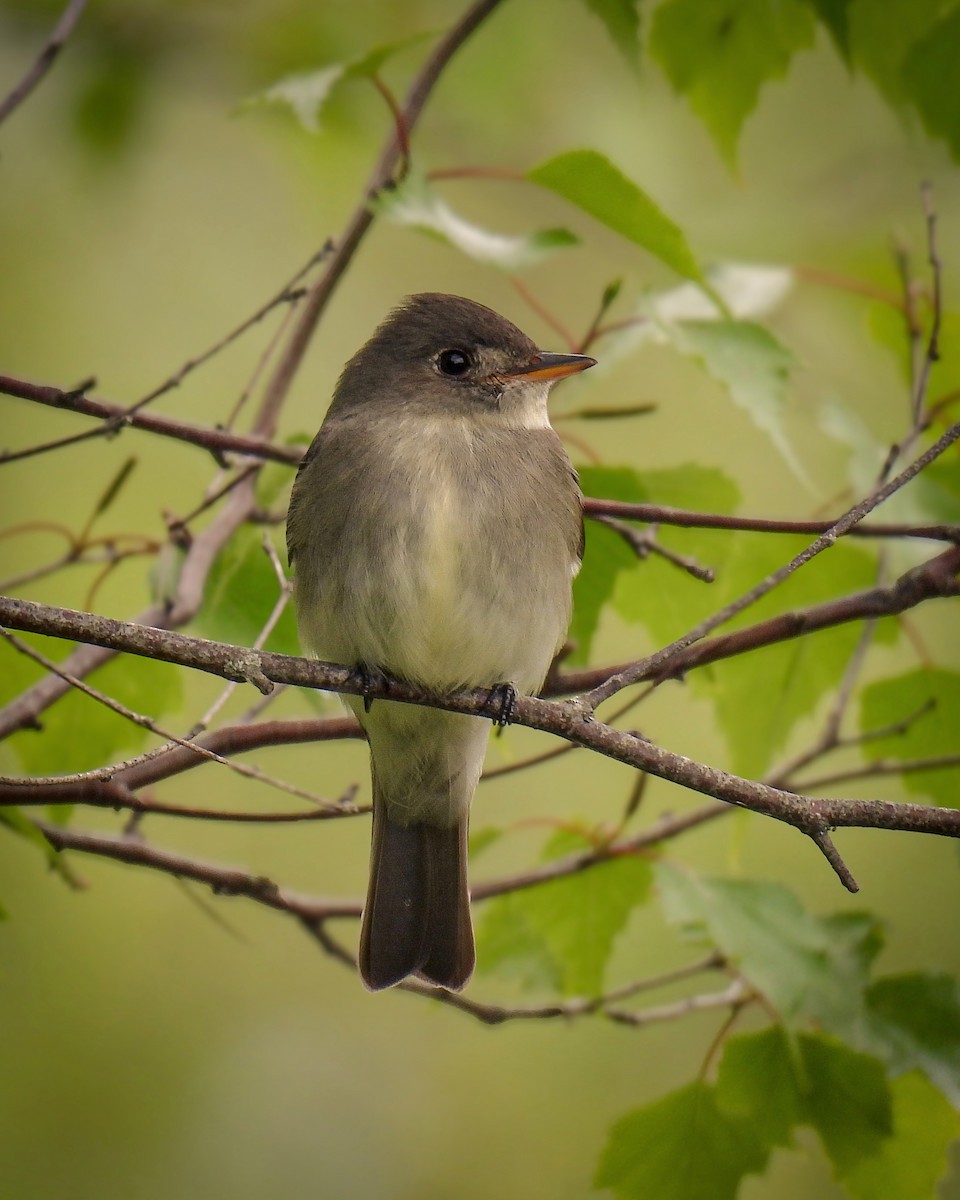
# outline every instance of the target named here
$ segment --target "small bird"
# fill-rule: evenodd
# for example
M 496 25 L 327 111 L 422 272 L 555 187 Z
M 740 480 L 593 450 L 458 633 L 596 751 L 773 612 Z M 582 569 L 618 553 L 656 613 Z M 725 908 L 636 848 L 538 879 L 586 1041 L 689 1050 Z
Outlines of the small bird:
M 325 419 L 300 467 L 290 502 L 287 533 L 301 643 L 321 660 L 354 665 L 371 681 L 384 675 L 441 693 L 465 687 L 499 689 L 501 699 L 537 692 L 568 629 L 572 580 L 579 568 L 583 545 L 582 498 L 575 472 L 547 416 L 547 393 L 556 380 L 595 365 L 590 356 L 544 352 L 508 320 L 472 300 L 429 292 L 412 296 L 394 310 L 344 368 Z M 411 974 L 451 990 L 461 990 L 476 965 L 466 865 L 469 810 L 488 742 L 489 722 L 483 718 L 384 700 L 346 699 L 362 725 L 370 746 L 373 795 L 372 853 L 368 892 L 361 925 L 359 969 L 368 989 L 385 989 Z

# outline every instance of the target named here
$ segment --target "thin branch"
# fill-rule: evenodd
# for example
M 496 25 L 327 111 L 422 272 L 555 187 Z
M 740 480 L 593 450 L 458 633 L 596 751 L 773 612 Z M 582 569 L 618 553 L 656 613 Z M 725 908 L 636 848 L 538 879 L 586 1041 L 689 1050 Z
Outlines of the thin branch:
M 584 514 L 590 518 L 606 516 L 682 527 L 792 534 L 825 534 L 837 524 L 837 518 L 822 520 L 784 520 L 705 513 L 646 503 L 632 503 L 587 497 L 584 501 Z M 913 537 L 954 542 L 960 544 L 960 525 L 951 524 L 919 525 L 868 522 L 850 529 L 847 536 L 879 538 Z
M 824 834 L 834 827 L 847 826 L 893 829 L 960 837 L 960 810 L 888 802 L 806 797 L 742 778 L 666 750 L 639 735 L 609 726 L 571 703 L 554 703 L 531 697 L 518 697 L 511 718 L 513 723 L 548 732 L 620 762 L 733 805 L 759 812 L 791 825 L 810 836 Z M 371 681 L 350 667 L 234 646 L 11 598 L 0 598 L 0 623 L 37 633 L 87 640 L 138 655 L 179 664 L 240 681 L 282 683 L 422 705 L 489 718 L 489 691 L 482 687 L 439 696 L 411 684 L 395 680 Z
M 680 554 L 662 545 L 657 538 L 657 525 L 652 525 L 642 532 L 634 529 L 628 524 L 616 518 L 605 516 L 596 516 L 595 520 L 610 528 L 620 536 L 641 559 L 646 558 L 650 553 L 654 553 L 702 582 L 714 582 L 716 576 L 712 568 L 705 567 L 689 556 Z
M 856 780 L 874 778 L 889 775 L 902 775 L 934 770 L 941 770 L 960 767 L 960 753 L 900 760 L 884 758 L 875 760 L 863 766 L 820 776 L 796 782 L 797 791 L 818 791 L 825 787 Z
M 321 317 L 334 291 L 375 218 L 375 211 L 368 201 L 394 178 L 394 173 L 403 159 L 403 149 L 398 131 L 401 127 L 409 138 L 439 77 L 456 52 L 495 9 L 502 0 L 475 0 L 457 22 L 438 42 L 413 81 L 399 119 L 395 121 L 358 204 L 340 237 L 321 277 L 314 285 L 303 305 L 299 320 L 267 386 L 264 402 L 264 413 L 272 414 L 279 410 L 306 352 Z M 257 431 L 267 438 L 273 433 L 273 421 L 269 418 Z
M 264 438 L 247 436 L 202 426 L 148 412 L 137 412 L 130 415 L 127 408 L 95 399 L 78 390 L 69 391 L 0 374 L 0 393 L 97 418 L 107 423 L 107 427 L 96 427 L 72 438 L 25 450 L 0 455 L 0 465 L 93 437 L 116 431 L 127 425 L 145 431 L 173 438 L 205 449 L 216 457 L 229 451 L 261 460 L 276 461 L 296 466 L 303 454 L 303 448 L 273 445 Z
M 157 754 L 165 752 L 172 744 L 215 762 L 245 777 L 253 779 L 323 807 L 337 807 L 311 793 L 268 775 L 256 767 L 233 762 L 197 743 L 180 737 L 163 728 L 150 717 L 133 711 L 113 698 L 66 672 L 55 663 L 0 626 L 0 636 L 22 654 L 32 659 L 75 689 L 134 724 L 164 739 L 169 744 L 158 749 Z M 56 784 L 60 780 L 44 780 Z
M 581 711 L 592 712 L 601 703 L 632 683 L 647 677 L 652 667 L 663 668 L 669 666 L 670 660 L 770 592 L 797 570 L 834 544 L 870 512 L 902 487 L 938 457 L 960 437 L 960 421 L 951 427 L 943 436 L 895 477 L 851 508 L 824 533 L 787 563 L 747 592 L 696 626 L 686 634 L 650 656 L 633 664 L 624 671 L 613 676 L 580 699 Z
M 646 668 L 638 676 L 638 681 L 662 681 L 672 678 L 683 678 L 690 670 L 817 631 L 858 620 L 899 615 L 927 600 L 953 597 L 960 593 L 960 547 L 955 547 L 908 571 L 893 583 L 800 610 L 788 611 L 751 626 L 692 644 L 663 664 L 651 658 Z M 543 690 L 543 696 L 569 695 L 597 686 L 612 676 L 628 669 L 629 664 L 557 673 Z
M 10 115 L 32 92 L 51 68 L 71 35 L 87 4 L 87 0 L 70 0 L 37 57 L 27 72 L 0 102 L 0 123 L 7 119 Z
M 739 1009 L 754 999 L 755 995 L 742 980 L 737 979 L 721 992 L 695 995 L 661 1006 L 638 1011 L 606 1009 L 603 1014 L 614 1022 L 635 1027 L 677 1019 L 693 1013 L 728 1007 Z

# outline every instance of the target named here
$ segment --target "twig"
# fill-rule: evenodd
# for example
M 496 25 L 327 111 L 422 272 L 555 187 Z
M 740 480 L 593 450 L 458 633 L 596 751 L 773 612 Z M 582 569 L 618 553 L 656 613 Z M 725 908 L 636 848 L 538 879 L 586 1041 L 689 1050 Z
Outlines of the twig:
M 920 427 L 932 365 L 940 359 L 939 338 L 942 321 L 942 267 L 937 244 L 937 217 L 933 202 L 932 186 L 926 182 L 921 189 L 921 198 L 925 217 L 928 261 L 932 272 L 933 310 L 930 330 L 915 383 L 912 399 L 913 428 Z
M 403 155 L 398 132 L 400 126 L 410 135 L 439 77 L 456 52 L 495 9 L 502 0 L 475 0 L 459 20 L 438 42 L 413 81 L 403 108 L 401 126 L 395 120 L 388 139 L 364 189 L 362 198 L 339 239 L 322 275 L 312 288 L 302 307 L 300 318 L 267 386 L 264 401 L 264 413 L 279 410 L 309 345 L 319 321 L 336 287 L 375 218 L 375 211 L 368 201 L 391 181 Z M 266 437 L 272 433 L 272 427 L 257 429 Z
M 691 528 L 701 528 L 791 534 L 812 534 L 825 533 L 835 526 L 837 518 L 825 520 L 783 520 L 705 513 L 646 503 L 632 503 L 587 497 L 584 501 L 584 512 L 587 517 L 611 516 L 626 520 L 633 520 Z M 885 538 L 914 537 L 955 542 L 960 544 L 960 525 L 944 524 L 931 525 L 887 524 L 868 522 L 850 529 L 848 536 Z
M 655 553 L 679 568 L 702 582 L 712 582 L 716 579 L 715 572 L 710 568 L 704 567 L 691 557 L 677 553 L 664 546 L 657 540 L 657 525 L 652 525 L 642 533 L 616 518 L 605 516 L 596 516 L 595 520 L 611 529 L 623 538 L 640 559 L 644 559 L 651 553 Z
M 511 718 L 514 723 L 548 732 L 626 764 L 728 803 L 773 817 L 811 835 L 844 825 L 896 829 L 960 837 L 960 810 L 876 801 L 803 797 L 736 776 L 670 752 L 633 733 L 609 726 L 568 703 L 553 703 L 531 697 L 518 697 Z M 241 648 L 154 628 L 149 628 L 10 598 L 0 598 L 0 622 L 19 629 L 71 638 L 79 636 L 116 649 L 187 666 L 237 680 L 261 679 L 358 695 L 364 694 L 479 716 L 489 716 L 489 695 L 485 687 L 438 696 L 398 679 L 372 683 L 351 667 Z
M 801 781 L 797 781 L 795 785 L 798 791 L 818 791 L 825 787 L 861 779 L 875 778 L 880 776 L 909 774 L 933 770 L 948 769 L 960 766 L 960 754 L 947 754 L 914 759 L 879 759 L 860 767 L 824 775 Z
M 650 656 L 633 664 L 580 698 L 580 708 L 585 713 L 594 711 L 598 705 L 627 686 L 647 676 L 652 667 L 665 668 L 671 659 L 771 591 L 797 570 L 834 544 L 870 512 L 902 487 L 940 455 L 960 437 L 960 421 L 952 426 L 942 437 L 893 479 L 873 492 L 844 514 L 824 533 L 787 563 L 747 592 L 696 626 L 686 634 Z
M 736 979 L 722 992 L 694 995 L 665 1005 L 636 1012 L 609 1008 L 604 1011 L 604 1015 L 615 1022 L 635 1027 L 681 1018 L 692 1013 L 718 1008 L 732 1007 L 738 1009 L 756 997 L 743 981 Z
M 108 429 L 115 430 L 127 424 L 144 431 L 174 438 L 202 448 L 217 456 L 230 452 L 246 455 L 255 459 L 275 461 L 296 466 L 302 456 L 303 448 L 273 445 L 266 438 L 246 436 L 201 426 L 148 412 L 138 412 L 128 416 L 128 408 L 95 399 L 75 390 L 69 391 L 0 374 L 0 393 L 97 418 L 107 423 Z M 23 451 L 0 454 L 0 465 L 103 434 L 104 427 L 96 427 L 74 437 Z
M 336 807 L 311 793 L 268 775 L 258 768 L 233 762 L 197 743 L 180 737 L 164 729 L 150 717 L 136 712 L 65 671 L 55 663 L 0 626 L 0 635 L 19 652 L 32 659 L 72 687 L 136 725 L 156 734 L 169 744 L 152 753 L 159 754 L 175 745 L 228 768 L 236 773 L 263 783 L 316 804 L 320 807 Z M 56 784 L 60 781 L 55 778 L 43 781 Z M 250 678 L 258 679 L 256 672 L 250 672 Z M 98 778 L 95 772 L 92 778 Z
M 74 29 L 87 4 L 87 0 L 70 0 L 37 57 L 27 72 L 8 94 L 0 102 L 0 124 L 4 121 L 30 94 L 51 68 Z

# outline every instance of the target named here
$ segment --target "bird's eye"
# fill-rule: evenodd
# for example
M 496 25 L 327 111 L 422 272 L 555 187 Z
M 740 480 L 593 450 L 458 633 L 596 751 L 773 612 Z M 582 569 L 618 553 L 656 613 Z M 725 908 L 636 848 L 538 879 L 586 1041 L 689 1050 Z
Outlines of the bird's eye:
M 449 349 L 441 352 L 438 356 L 436 361 L 438 370 L 443 374 L 450 377 L 459 377 L 465 374 L 472 366 L 470 357 L 465 351 L 458 349 Z

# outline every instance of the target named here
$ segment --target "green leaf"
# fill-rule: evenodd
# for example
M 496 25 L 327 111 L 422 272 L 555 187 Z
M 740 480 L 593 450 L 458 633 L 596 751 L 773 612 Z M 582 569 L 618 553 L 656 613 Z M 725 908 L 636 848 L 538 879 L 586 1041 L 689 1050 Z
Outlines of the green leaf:
M 639 40 L 640 27 L 639 10 L 640 0 L 584 0 L 587 6 L 606 26 L 609 35 L 632 67 L 636 68 L 639 64 L 640 51 Z
M 617 935 L 622 931 L 634 907 L 648 898 L 651 875 L 649 864 L 641 858 L 622 856 L 588 870 L 492 899 L 478 934 L 478 960 L 483 970 L 503 970 L 519 977 L 527 986 L 548 983 L 565 995 L 592 996 L 601 994 L 605 967 Z M 590 847 L 586 840 L 563 835 L 549 843 L 545 857 L 549 858 Z
M 908 722 L 906 732 L 895 732 L 863 742 L 862 751 L 868 761 L 937 757 L 956 754 L 958 750 L 957 731 L 960 727 L 960 674 L 937 668 L 919 668 L 902 675 L 881 680 L 865 688 L 861 696 L 861 730 L 866 733 Z M 957 806 L 960 801 L 960 768 L 953 766 L 932 770 L 905 773 L 902 778 L 907 791 L 924 794 L 944 806 Z M 928 711 L 920 712 L 932 704 Z
M 575 150 L 553 158 L 528 171 L 528 178 L 533 182 L 555 192 L 616 232 L 643 247 L 682 276 L 704 284 L 704 277 L 681 229 L 665 215 L 649 196 L 603 155 L 593 150 Z
M 116 48 L 95 50 L 92 46 L 85 60 L 84 74 L 72 114 L 75 131 L 84 147 L 105 159 L 115 158 L 132 145 L 143 115 L 149 90 L 149 62 L 145 56 Z
M 637 566 L 637 555 L 615 531 L 595 521 L 587 520 L 585 524 L 585 539 L 583 564 L 573 584 L 573 614 L 568 634 L 576 648 L 569 661 L 583 664 L 589 660 L 592 643 L 603 607 L 610 601 L 619 574 Z M 632 503 L 647 500 L 647 493 L 635 471 L 630 468 L 604 467 L 582 467 L 577 470 L 584 495 Z
M 854 0 L 805 0 L 816 13 L 822 23 L 826 26 L 837 49 L 844 59 L 849 62 L 850 57 L 849 30 L 849 9 Z
M 335 86 L 349 79 L 368 78 L 378 73 L 391 57 L 435 35 L 432 33 L 422 32 L 410 37 L 375 48 L 364 55 L 344 63 L 330 64 L 321 68 L 284 77 L 269 87 L 243 100 L 237 107 L 237 112 L 245 112 L 253 108 L 278 105 L 290 111 L 308 132 L 315 133 L 320 130 L 320 115 Z
M 720 1110 L 714 1089 L 700 1080 L 620 1119 L 613 1127 L 594 1180 L 595 1186 L 611 1188 L 618 1197 L 634 1200 L 735 1200 L 741 1182 L 747 1174 L 757 1174 L 765 1168 L 769 1153 L 749 1123 Z
M 929 133 L 946 141 L 955 160 L 960 160 L 960 90 L 956 85 L 956 66 L 960 52 L 960 10 L 954 10 L 941 18 L 924 37 L 910 48 L 903 63 L 902 80 L 910 98 L 919 110 L 923 123 Z
M 880 932 L 875 920 L 865 915 L 821 919 L 806 912 L 793 894 L 780 885 L 754 881 L 709 879 L 666 863 L 657 864 L 655 877 L 666 917 L 670 922 L 685 926 L 720 950 L 768 1000 L 787 1024 L 815 1018 L 826 1028 L 842 1032 L 856 1025 L 863 1010 L 863 994 L 870 962 L 880 947 Z
M 583 566 L 574 584 L 574 613 L 569 635 L 578 644 L 573 662 L 587 662 L 603 606 L 612 600 L 617 611 L 630 622 L 644 621 L 659 636 L 664 627 L 675 629 L 678 615 L 710 605 L 714 598 L 710 588 L 653 556 L 641 562 L 630 546 L 614 531 L 589 519 L 585 524 L 586 540 Z M 690 464 L 645 472 L 642 477 L 630 467 L 582 467 L 578 471 L 584 495 L 632 503 L 645 502 L 724 513 L 735 510 L 740 496 L 733 482 L 720 470 Z M 661 529 L 657 539 L 667 546 L 696 556 L 703 547 L 708 565 L 718 544 L 716 536 L 702 531 Z M 661 619 L 650 616 L 655 609 Z
M 711 701 L 730 749 L 732 770 L 757 779 L 785 745 L 796 722 L 814 711 L 822 698 L 836 687 L 860 635 L 857 625 L 850 623 L 723 660 L 689 673 L 688 684 Z M 659 644 L 668 643 L 709 614 L 744 593 L 790 559 L 809 539 L 740 534 L 733 536 L 723 531 L 661 530 L 661 541 L 716 569 L 716 581 L 708 586 L 681 574 L 671 565 L 651 557 L 636 571 L 624 572 L 617 582 L 613 604 L 627 619 L 642 621 Z M 800 609 L 871 586 L 876 578 L 872 555 L 850 544 L 840 544 L 799 571 L 730 624 L 735 627 L 752 624 L 792 609 Z M 879 626 L 878 638 L 896 631 L 894 623 Z
M 815 25 L 807 9 L 796 0 L 670 0 L 654 12 L 650 43 L 651 54 L 662 64 L 675 90 L 687 97 L 692 107 L 706 125 L 729 165 L 735 165 L 737 143 L 744 121 L 756 105 L 763 84 L 786 73 L 794 53 L 813 44 Z
M 960 1116 L 922 1074 L 914 1072 L 894 1081 L 891 1087 L 893 1134 L 884 1139 L 875 1152 L 845 1169 L 842 1174 L 843 1183 L 854 1200 L 923 1200 L 937 1196 L 937 1183 L 947 1171 L 950 1145 L 960 1134 Z
M 201 636 L 247 647 L 252 646 L 262 631 L 280 595 L 280 587 L 273 565 L 264 549 L 262 531 L 245 525 L 226 545 L 217 558 L 208 578 L 203 605 L 193 624 Z M 300 653 L 292 604 L 288 604 L 266 644 L 267 650 L 295 655 Z
M 783 422 L 789 376 L 794 361 L 791 353 L 762 327 L 751 322 L 734 320 L 686 321 L 667 326 L 667 333 L 679 351 L 699 362 L 710 375 L 726 389 L 731 398 L 771 440 L 786 462 L 802 482 L 809 483 L 809 479 L 786 438 Z
M 908 52 L 933 26 L 942 7 L 942 0 L 883 0 L 882 4 L 857 0 L 849 10 L 849 36 L 854 62 L 865 70 L 892 104 L 901 104 L 907 97 L 903 79 L 903 65 Z
M 24 729 L 9 739 L 27 772 L 44 775 L 82 771 L 105 765 L 124 754 L 140 750 L 149 735 L 147 730 L 76 690 L 71 690 L 44 714 L 42 733 Z M 88 681 L 92 687 L 107 694 L 134 712 L 157 718 L 179 706 L 182 694 L 179 668 L 170 664 L 131 656 L 118 656 L 90 675 Z
M 950 976 L 929 972 L 916 972 L 877 980 L 868 989 L 866 998 L 869 1019 L 867 1048 L 883 1057 L 895 1075 L 919 1067 L 932 1083 L 960 1109 L 960 985 Z
M 509 235 L 491 232 L 469 222 L 454 211 L 421 174 L 411 171 L 398 186 L 380 191 L 373 205 L 382 215 L 395 224 L 420 231 L 452 246 L 476 261 L 506 270 L 516 270 L 538 261 L 549 253 L 578 243 L 577 237 L 566 229 L 554 228 L 523 235 Z
M 717 1082 L 717 1099 L 719 1107 L 727 1114 L 749 1122 L 763 1145 L 787 1147 L 792 1144 L 792 1130 L 806 1120 L 806 1105 L 798 1084 L 796 1056 L 783 1029 L 775 1026 L 757 1033 L 731 1038 L 726 1044 L 719 1066 Z
M 865 1161 L 877 1155 L 892 1132 L 893 1122 L 890 1090 L 882 1064 L 874 1058 L 851 1049 L 839 1041 L 819 1035 L 801 1035 L 799 1039 L 804 1070 L 809 1087 L 806 1097 L 809 1122 L 816 1130 L 838 1176 L 842 1178 Z

